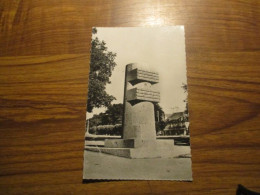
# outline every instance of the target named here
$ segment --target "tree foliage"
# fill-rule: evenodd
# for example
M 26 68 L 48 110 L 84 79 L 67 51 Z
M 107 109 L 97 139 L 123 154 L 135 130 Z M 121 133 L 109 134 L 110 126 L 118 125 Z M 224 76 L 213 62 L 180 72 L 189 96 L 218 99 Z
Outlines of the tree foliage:
M 164 112 L 158 103 L 156 103 L 154 104 L 154 108 L 155 120 L 156 132 L 163 130 L 165 128 L 166 124 L 164 120 L 165 117 L 165 113 Z
M 101 113 L 97 115 L 94 115 L 90 120 L 90 127 L 102 125 L 113 125 L 120 124 L 122 123 L 123 109 L 123 104 L 112 104 L 114 105 L 109 105 L 108 108 L 105 113 Z
M 183 83 L 182 82 L 182 86 L 181 86 L 183 89 L 186 94 L 187 92 L 187 84 Z
M 184 113 L 187 114 L 188 114 L 188 98 L 187 95 L 184 101 L 185 103 L 186 101 L 186 107 Z M 188 90 L 187 85 L 188 84 L 183 83 L 181 87 L 182 87 L 185 93 L 189 92 L 186 90 Z
M 116 53 L 110 52 L 106 46 L 106 44 L 104 41 L 100 41 L 97 37 L 93 39 L 92 38 L 91 47 L 91 60 L 90 64 L 89 83 L 88 97 L 87 108 L 87 112 L 92 112 L 92 111 L 94 107 L 99 108 L 103 106 L 108 107 L 115 98 L 115 97 L 108 94 L 105 90 L 106 84 L 110 83 L 110 79 L 113 70 L 116 65 L 115 61 Z M 95 28 L 94 27 L 92 31 L 94 35 L 95 34 L 97 33 L 97 29 Z
M 107 118 L 108 124 L 112 124 L 114 125 L 120 123 L 122 123 L 123 109 L 123 104 L 118 103 L 120 104 L 115 104 L 108 106 L 108 108 L 106 112 L 105 111 Z

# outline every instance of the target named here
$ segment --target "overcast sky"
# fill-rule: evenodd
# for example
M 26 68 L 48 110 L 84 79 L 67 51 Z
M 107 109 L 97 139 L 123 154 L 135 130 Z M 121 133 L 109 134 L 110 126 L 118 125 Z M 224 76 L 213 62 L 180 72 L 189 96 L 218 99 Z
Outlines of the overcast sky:
M 123 103 L 124 81 L 124 76 L 125 66 L 130 63 L 138 63 L 155 70 L 159 73 L 160 82 L 159 82 L 161 98 L 160 105 L 166 114 L 170 114 L 177 111 L 184 111 L 185 107 L 185 102 L 183 102 L 187 95 L 181 87 L 183 83 L 187 83 L 186 76 L 186 58 L 185 49 L 184 26 L 175 26 L 173 27 L 137 27 L 97 28 L 97 32 L 96 36 L 101 40 L 105 41 L 109 51 L 117 53 L 115 61 L 117 64 L 111 76 L 111 83 L 106 86 L 107 93 L 116 97 L 116 99 L 111 103 Z M 106 108 L 95 109 L 95 108 L 92 113 L 88 113 L 87 118 L 91 118 L 93 114 L 97 114 L 106 110 Z

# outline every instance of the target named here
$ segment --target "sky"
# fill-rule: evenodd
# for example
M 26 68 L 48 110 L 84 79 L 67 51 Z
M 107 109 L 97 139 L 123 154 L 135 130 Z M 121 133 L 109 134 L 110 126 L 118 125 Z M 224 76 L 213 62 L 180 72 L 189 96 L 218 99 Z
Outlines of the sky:
M 134 63 L 140 64 L 148 69 L 156 70 L 159 74 L 160 104 L 166 115 L 175 112 L 185 110 L 185 103 L 184 101 L 187 95 L 181 87 L 183 83 L 187 83 L 186 74 L 186 64 L 185 41 L 185 34 L 183 26 L 173 26 L 171 27 L 115 27 L 117 28 L 107 27 L 97 28 L 97 32 L 96 36 L 101 40 L 105 41 L 109 51 L 111 51 L 117 54 L 115 61 L 117 65 L 113 71 L 110 79 L 112 84 L 107 84 L 106 89 L 107 93 L 117 98 L 111 104 L 123 103 L 125 67 L 127 64 Z M 101 112 L 105 112 L 106 108 L 94 108 L 93 113 L 87 113 L 87 118 L 91 118 L 94 114 L 98 114 Z

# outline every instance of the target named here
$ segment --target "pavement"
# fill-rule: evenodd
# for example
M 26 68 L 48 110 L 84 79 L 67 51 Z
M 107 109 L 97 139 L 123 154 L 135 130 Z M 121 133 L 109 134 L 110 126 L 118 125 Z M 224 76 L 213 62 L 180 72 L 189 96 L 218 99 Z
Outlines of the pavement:
M 192 181 L 191 158 L 186 158 L 191 154 L 188 154 L 190 150 L 188 146 L 175 146 L 176 150 L 179 151 L 181 158 L 164 158 L 142 159 L 130 159 L 97 152 L 95 152 L 84 150 L 84 170 L 83 179 L 105 179 L 116 180 L 120 179 L 124 180 L 128 180 L 132 179 L 137 180 L 181 180 Z

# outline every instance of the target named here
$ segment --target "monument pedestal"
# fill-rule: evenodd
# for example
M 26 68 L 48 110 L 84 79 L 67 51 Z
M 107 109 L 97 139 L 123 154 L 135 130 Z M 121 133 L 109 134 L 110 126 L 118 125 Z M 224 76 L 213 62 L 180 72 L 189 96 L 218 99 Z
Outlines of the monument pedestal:
M 117 139 L 111 140 L 105 140 L 105 146 L 103 147 L 88 147 L 85 149 L 92 151 L 105 153 L 123 157 L 130 158 L 152 158 L 171 157 L 175 157 L 173 149 L 174 149 L 174 140 L 147 140 L 129 139 L 123 140 L 125 139 Z

